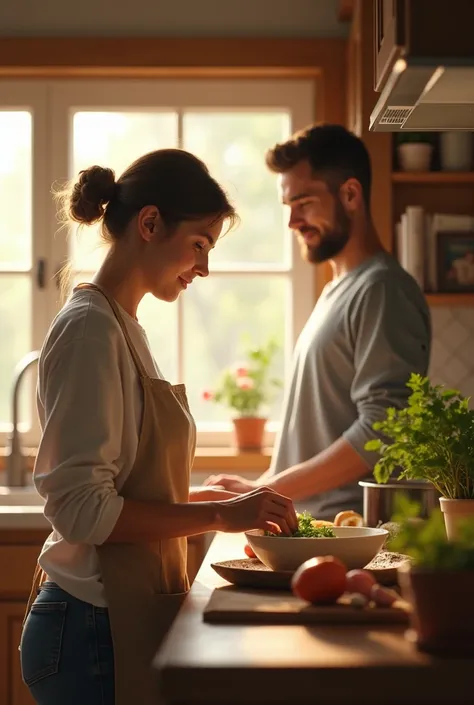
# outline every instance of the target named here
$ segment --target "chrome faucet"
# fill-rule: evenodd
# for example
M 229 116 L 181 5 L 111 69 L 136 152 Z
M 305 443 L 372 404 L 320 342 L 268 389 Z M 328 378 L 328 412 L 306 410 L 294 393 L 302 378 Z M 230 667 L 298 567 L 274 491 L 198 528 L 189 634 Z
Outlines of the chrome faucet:
M 24 356 L 18 363 L 15 368 L 12 395 L 12 428 L 11 433 L 8 439 L 9 444 L 7 448 L 6 461 L 6 485 L 12 487 L 20 487 L 25 486 L 26 466 L 26 461 L 21 449 L 20 438 L 18 427 L 18 401 L 21 382 L 24 375 L 31 365 L 35 363 L 39 359 L 40 351 L 33 351 Z

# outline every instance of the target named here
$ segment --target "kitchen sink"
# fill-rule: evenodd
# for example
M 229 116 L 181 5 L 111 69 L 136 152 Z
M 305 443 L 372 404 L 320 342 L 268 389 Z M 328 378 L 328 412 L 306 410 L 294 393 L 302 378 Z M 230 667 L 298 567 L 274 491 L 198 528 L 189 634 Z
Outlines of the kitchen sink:
M 35 488 L 31 486 L 21 487 L 16 487 L 0 486 L 0 506 L 40 506 L 44 504 L 44 500 L 37 492 Z

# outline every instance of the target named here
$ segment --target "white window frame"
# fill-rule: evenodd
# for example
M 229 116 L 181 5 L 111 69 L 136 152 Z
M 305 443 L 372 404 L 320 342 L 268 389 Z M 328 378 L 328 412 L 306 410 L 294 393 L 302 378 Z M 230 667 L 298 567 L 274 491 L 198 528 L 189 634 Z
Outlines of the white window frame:
M 17 274 L 30 274 L 32 290 L 31 309 L 31 351 L 40 348 L 50 322 L 51 302 L 51 288 L 46 280 L 45 287 L 39 287 L 37 279 L 38 265 L 41 260 L 48 262 L 50 258 L 49 217 L 49 206 L 44 189 L 49 177 L 49 172 L 47 163 L 49 126 L 48 94 L 44 83 L 18 80 L 0 81 L 0 110 L 29 111 L 32 116 L 32 187 L 31 262 L 29 268 L 5 268 L 0 264 L 0 276 L 7 276 Z M 32 426 L 27 429 L 20 428 L 23 443 L 30 446 L 38 442 L 40 431 L 35 409 L 35 385 L 31 384 L 30 402 L 32 411 Z M 0 446 L 5 446 L 11 429 L 0 426 Z M 24 380 L 35 380 L 35 375 L 30 372 Z M 8 409 L 12 412 L 11 394 L 8 401 Z M 8 344 L 8 340 L 1 343 Z
M 54 181 L 70 178 L 72 114 L 80 110 L 170 110 L 174 111 L 251 110 L 288 110 L 291 115 L 291 131 L 299 129 L 313 121 L 316 102 L 314 81 L 310 79 L 209 79 L 82 80 L 23 82 L 0 81 L 0 111 L 11 105 L 32 111 L 34 128 L 33 151 L 33 241 L 32 264 L 33 273 L 40 257 L 47 261 L 47 280 L 45 289 L 39 289 L 34 281 L 32 342 L 35 349 L 40 347 L 52 319 L 61 305 L 54 275 L 68 255 L 68 243 L 64 232 L 58 233 L 55 205 L 51 195 L 51 187 Z M 315 299 L 315 280 L 314 267 L 302 261 L 295 238 L 288 232 L 288 245 L 291 250 L 288 267 L 251 265 L 247 268 L 227 268 L 215 265 L 211 268 L 215 273 L 258 274 L 263 271 L 269 274 L 286 274 L 292 287 L 291 310 L 287 320 L 286 343 L 291 350 L 313 307 Z M 202 447 L 229 445 L 230 424 L 198 428 L 198 442 Z M 39 429 L 36 422 L 31 429 L 23 434 L 22 440 L 25 445 L 35 445 L 39 439 Z M 273 442 L 276 424 L 269 424 L 266 441 L 270 446 Z M 0 429 L 0 444 L 5 442 L 6 436 Z M 181 121 L 177 139 L 181 139 Z

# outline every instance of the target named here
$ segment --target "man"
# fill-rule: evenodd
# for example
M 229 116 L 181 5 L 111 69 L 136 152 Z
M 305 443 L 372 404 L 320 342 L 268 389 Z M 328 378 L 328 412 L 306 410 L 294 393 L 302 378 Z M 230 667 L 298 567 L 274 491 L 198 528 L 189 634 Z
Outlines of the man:
M 289 226 L 296 234 L 305 258 L 313 264 L 330 261 L 334 279 L 326 285 L 296 344 L 291 378 L 284 402 L 282 425 L 269 470 L 256 481 L 228 475 L 211 476 L 205 484 L 218 484 L 231 491 L 243 492 L 263 484 L 293 499 L 300 510 L 307 509 L 317 518 L 333 520 L 337 512 L 349 509 L 362 513 L 362 491 L 357 482 L 371 474 L 378 455 L 364 450 L 365 442 L 375 436 L 372 426 L 377 419 L 384 418 L 387 407 L 405 405 L 409 392 L 406 385 L 411 372 L 427 375 L 431 343 L 430 314 L 423 295 L 414 279 L 383 248 L 372 222 L 370 211 L 371 170 L 370 158 L 362 141 L 340 125 L 311 126 L 269 151 L 266 157 L 268 168 L 280 175 L 282 201 L 289 209 Z

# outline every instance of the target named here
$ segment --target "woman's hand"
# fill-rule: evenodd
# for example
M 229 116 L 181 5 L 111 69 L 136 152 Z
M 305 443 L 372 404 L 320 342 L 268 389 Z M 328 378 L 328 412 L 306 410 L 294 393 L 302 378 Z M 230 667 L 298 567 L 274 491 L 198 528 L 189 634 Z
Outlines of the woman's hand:
M 218 526 L 220 531 L 229 532 L 239 532 L 252 529 L 260 529 L 280 532 L 286 535 L 291 535 L 297 528 L 298 524 L 295 510 L 291 500 L 266 487 L 260 487 L 246 494 L 240 495 L 232 499 L 216 502 L 219 516 Z
M 217 475 L 212 475 L 203 482 L 204 486 L 219 486 L 230 492 L 240 494 L 250 492 L 258 487 L 257 483 L 255 481 L 249 480 L 237 475 L 232 475 L 221 474 Z

